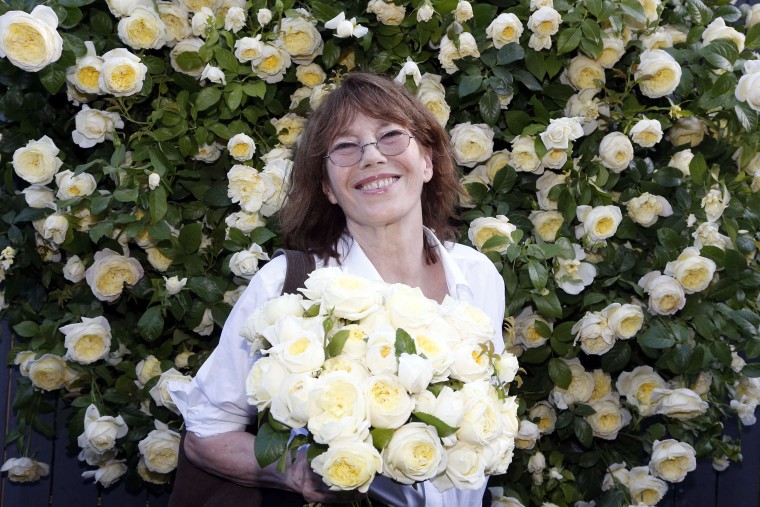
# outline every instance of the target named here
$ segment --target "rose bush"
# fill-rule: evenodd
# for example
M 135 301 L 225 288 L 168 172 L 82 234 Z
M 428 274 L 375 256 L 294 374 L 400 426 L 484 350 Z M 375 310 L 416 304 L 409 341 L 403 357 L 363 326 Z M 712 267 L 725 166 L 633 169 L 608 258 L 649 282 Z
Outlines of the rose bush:
M 21 453 L 3 466 L 13 480 L 37 480 L 48 468 L 27 457 L 30 430 L 48 431 L 35 417 L 58 392 L 73 406 L 72 439 L 106 428 L 101 454 L 83 440 L 87 475 L 107 487 L 126 474 L 158 486 L 170 482 L 181 422 L 165 392 L 166 379 L 191 376 L 209 353 L 239 292 L 278 246 L 277 212 L 287 191 L 293 149 L 308 113 L 354 68 L 388 74 L 413 92 L 452 136 L 463 184 L 460 240 L 484 251 L 504 277 L 508 304 L 504 338 L 523 370 L 505 363 L 498 375 L 516 376 L 512 392 L 519 400 L 515 457 L 506 477 L 492 479 L 508 505 L 569 505 L 602 497 L 617 505 L 655 502 L 693 467 L 692 459 L 713 461 L 720 468 L 740 458 L 739 441 L 723 435 L 721 423 L 732 417 L 753 425 L 760 394 L 758 233 L 760 229 L 759 26 L 759 7 L 714 0 L 510 0 L 498 3 L 453 0 L 341 1 L 158 2 L 66 0 L 0 3 L 0 310 L 11 325 L 15 346 L 10 359 L 19 367 L 18 430 L 8 439 Z M 469 348 L 446 341 L 456 326 L 478 329 L 478 317 L 456 315 L 418 326 L 409 333 L 432 364 L 432 379 L 454 374 L 469 379 L 482 374 Z M 366 356 L 372 375 L 399 374 L 411 392 L 430 375 L 388 353 L 394 338 L 368 332 L 380 324 L 370 322 L 346 343 L 347 355 Z M 297 395 L 300 380 L 286 383 L 272 365 L 262 361 L 252 375 L 263 403 L 310 409 Z M 391 475 L 422 477 L 431 470 L 408 468 L 408 445 L 427 445 L 423 430 L 406 436 L 386 459 Z M 482 472 L 470 448 L 462 442 L 448 452 L 459 464 L 446 475 L 446 483 L 464 485 Z M 413 395 L 441 420 L 456 426 L 447 407 L 465 403 L 444 389 L 434 401 L 424 391 Z M 331 296 L 344 315 L 358 316 L 373 306 L 346 287 Z M 256 325 L 272 333 L 282 309 L 267 308 Z M 330 370 L 361 369 L 348 358 L 324 363 Z M 357 460 L 357 471 L 378 469 L 369 451 Z M 290 354 L 286 359 L 305 368 L 308 358 Z M 327 421 L 314 432 L 341 432 Z

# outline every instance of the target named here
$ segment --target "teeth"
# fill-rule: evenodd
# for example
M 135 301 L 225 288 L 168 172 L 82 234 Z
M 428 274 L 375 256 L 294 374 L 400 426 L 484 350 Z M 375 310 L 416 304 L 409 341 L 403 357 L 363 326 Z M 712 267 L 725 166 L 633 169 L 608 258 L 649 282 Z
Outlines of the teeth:
M 360 186 L 360 190 L 368 190 L 379 189 L 387 186 L 395 182 L 399 178 L 395 177 L 385 178 L 380 180 L 376 180 L 367 184 Z

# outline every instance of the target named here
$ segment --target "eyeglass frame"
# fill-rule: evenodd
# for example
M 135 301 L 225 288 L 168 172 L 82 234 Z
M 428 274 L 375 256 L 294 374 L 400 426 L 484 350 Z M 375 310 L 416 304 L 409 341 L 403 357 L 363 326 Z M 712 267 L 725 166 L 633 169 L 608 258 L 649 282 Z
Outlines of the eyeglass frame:
M 384 156 L 396 156 L 405 152 L 411 144 L 411 140 L 416 138 L 411 134 L 402 129 L 392 129 L 385 132 L 380 136 L 381 138 L 385 135 L 392 132 L 400 132 L 408 136 L 408 142 L 404 149 L 397 153 L 392 155 L 385 154 L 380 148 L 379 139 L 377 139 L 373 142 L 371 142 L 361 145 L 357 143 L 352 143 L 360 148 L 360 156 L 358 160 L 348 165 L 342 165 L 335 162 L 331 157 L 331 152 L 335 150 L 331 148 L 330 152 L 323 157 L 323 159 L 329 159 L 334 164 L 339 167 L 349 167 L 358 163 L 363 159 L 365 148 L 370 145 L 374 145 L 378 152 Z

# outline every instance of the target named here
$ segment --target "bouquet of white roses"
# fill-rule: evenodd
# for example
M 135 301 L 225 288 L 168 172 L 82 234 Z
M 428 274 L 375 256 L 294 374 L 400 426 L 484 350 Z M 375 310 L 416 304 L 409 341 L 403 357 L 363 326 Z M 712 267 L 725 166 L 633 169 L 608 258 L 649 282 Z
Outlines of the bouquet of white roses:
M 258 408 L 260 426 L 254 450 L 261 467 L 280 459 L 283 466 L 288 452 L 308 443 L 312 467 L 332 490 L 358 490 L 365 493 L 377 473 L 407 485 L 429 480 L 439 489 L 478 489 L 489 475 L 505 473 L 511 461 L 518 426 L 516 398 L 506 395 L 518 368 L 515 355 L 494 353 L 492 321 L 480 309 L 447 297 L 441 305 L 425 297 L 418 288 L 369 280 L 341 272 L 339 268 L 324 268 L 313 271 L 299 295 L 284 295 L 265 304 L 250 317 L 241 333 L 251 344 L 252 353 L 261 354 L 248 375 L 246 385 L 249 403 Z M 308 432 L 291 438 L 291 429 L 307 428 Z

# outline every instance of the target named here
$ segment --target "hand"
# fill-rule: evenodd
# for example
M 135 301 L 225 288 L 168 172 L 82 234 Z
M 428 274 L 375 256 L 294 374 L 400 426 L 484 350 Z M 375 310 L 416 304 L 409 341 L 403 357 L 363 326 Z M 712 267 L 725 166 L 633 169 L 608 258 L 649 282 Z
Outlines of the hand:
M 300 449 L 294 462 L 289 464 L 286 470 L 286 475 L 288 479 L 290 488 L 297 492 L 301 493 L 306 501 L 312 503 L 347 503 L 360 502 L 367 495 L 356 491 L 331 491 L 319 475 L 313 471 L 307 457 L 307 451 L 304 449 Z

